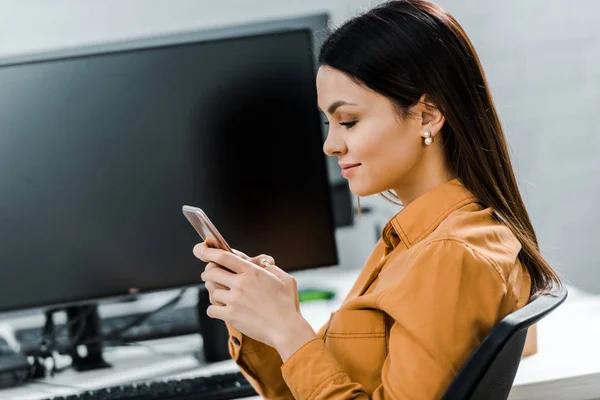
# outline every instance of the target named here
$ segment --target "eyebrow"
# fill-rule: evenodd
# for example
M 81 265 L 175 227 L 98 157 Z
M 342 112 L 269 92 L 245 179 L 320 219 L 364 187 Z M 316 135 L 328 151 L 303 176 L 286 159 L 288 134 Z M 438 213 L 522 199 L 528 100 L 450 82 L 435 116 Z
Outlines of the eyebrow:
M 345 100 L 340 100 L 333 102 L 328 108 L 328 110 L 327 110 L 329 114 L 333 114 L 340 106 L 349 105 L 356 106 L 357 104 L 344 101 Z M 321 110 L 319 106 L 319 110 Z

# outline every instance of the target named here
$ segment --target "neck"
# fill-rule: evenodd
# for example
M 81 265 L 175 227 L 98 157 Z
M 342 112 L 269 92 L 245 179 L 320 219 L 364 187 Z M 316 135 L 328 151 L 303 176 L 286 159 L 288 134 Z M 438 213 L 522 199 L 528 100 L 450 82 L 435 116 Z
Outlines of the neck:
M 400 182 L 396 186 L 394 190 L 404 207 L 425 193 L 446 182 L 455 178 L 445 164 L 441 146 L 434 146 L 429 150 L 415 169 L 409 173 L 407 178 Z

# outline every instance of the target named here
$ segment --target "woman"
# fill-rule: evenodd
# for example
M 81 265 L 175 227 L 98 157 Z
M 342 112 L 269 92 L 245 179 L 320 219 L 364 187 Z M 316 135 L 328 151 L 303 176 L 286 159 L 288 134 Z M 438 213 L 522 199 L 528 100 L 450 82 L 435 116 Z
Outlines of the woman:
M 230 352 L 258 392 L 265 398 L 359 398 L 430 399 L 440 398 L 463 363 L 500 319 L 561 282 L 540 254 L 534 230 L 517 187 L 504 136 L 478 57 L 466 34 L 452 16 L 434 4 L 421 0 L 400 0 L 386 3 L 350 20 L 333 32 L 320 49 L 317 78 L 318 106 L 327 116 L 329 128 L 323 151 L 338 160 L 353 193 L 361 197 L 379 193 L 405 207 L 389 221 L 350 294 L 324 328 L 316 334 L 299 313 L 295 281 L 265 256 L 250 258 L 213 249 L 202 243 L 193 248 L 196 256 L 209 264 L 202 275 L 212 299 L 207 315 L 226 321 L 231 335 Z

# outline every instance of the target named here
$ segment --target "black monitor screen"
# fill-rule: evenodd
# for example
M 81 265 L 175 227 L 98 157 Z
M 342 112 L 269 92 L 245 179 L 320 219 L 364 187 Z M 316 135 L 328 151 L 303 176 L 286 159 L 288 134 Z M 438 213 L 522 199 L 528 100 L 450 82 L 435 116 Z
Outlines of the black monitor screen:
M 250 254 L 270 253 L 282 269 L 293 270 L 337 264 L 331 200 L 315 86 L 315 65 L 309 29 L 236 38 L 74 56 L 2 65 L 0 73 L 0 311 L 118 296 L 138 290 L 142 292 L 201 284 L 200 275 L 203 265 L 191 252 L 199 238 L 180 210 L 184 204 L 202 207 L 232 247 Z

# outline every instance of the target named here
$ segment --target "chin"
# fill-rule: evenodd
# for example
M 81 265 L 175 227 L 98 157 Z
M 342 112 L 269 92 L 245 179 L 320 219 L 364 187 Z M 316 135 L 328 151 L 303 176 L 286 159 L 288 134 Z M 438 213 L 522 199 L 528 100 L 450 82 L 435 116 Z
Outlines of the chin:
M 373 187 L 369 187 L 369 185 L 361 184 L 360 182 L 349 180 L 349 187 L 351 192 L 355 195 L 361 197 L 365 197 L 373 195 L 380 193 L 380 191 L 378 191 Z

